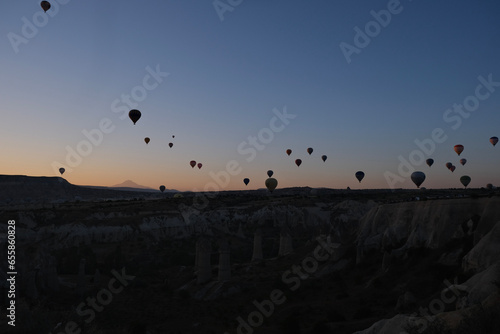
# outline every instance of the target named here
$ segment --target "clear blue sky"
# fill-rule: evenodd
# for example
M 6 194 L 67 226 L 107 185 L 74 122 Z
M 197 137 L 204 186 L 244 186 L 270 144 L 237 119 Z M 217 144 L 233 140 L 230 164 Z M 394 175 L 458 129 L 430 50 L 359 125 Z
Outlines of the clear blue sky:
M 15 174 L 56 176 L 58 165 L 68 167 L 64 177 L 73 184 L 110 186 L 130 179 L 140 184 L 156 188 L 160 185 L 181 190 L 202 190 L 232 159 L 239 164 L 228 183 L 220 181 L 219 189 L 263 188 L 267 170 L 272 169 L 280 187 L 299 186 L 342 188 L 388 188 L 387 171 L 402 178 L 393 187 L 415 188 L 406 174 L 399 174 L 400 156 L 407 160 L 417 148 L 415 140 L 431 140 L 433 129 L 442 128 L 447 140 L 436 144 L 432 154 L 420 153 L 425 158 L 432 158 L 436 161 L 431 168 L 417 159 L 419 153 L 413 153 L 413 169 L 424 171 L 428 177 L 422 186 L 430 188 L 460 187 L 459 176 L 470 175 L 472 188 L 492 183 L 499 186 L 500 144 L 494 147 L 488 142 L 491 136 L 500 136 L 500 3 L 496 1 L 432 1 L 428 0 L 376 1 L 308 1 L 288 0 L 258 1 L 242 0 L 239 5 L 216 9 L 213 1 L 186 0 L 102 1 L 52 0 L 53 6 L 44 17 L 38 0 L 5 3 L 0 18 L 1 41 L 0 84 L 2 108 L 0 174 Z M 98 128 L 102 119 L 109 119 L 109 128 L 96 145 L 90 143 L 91 152 L 72 167 L 67 160 L 68 149 L 87 148 L 83 131 Z M 135 126 L 120 110 L 133 109 L 120 99 L 127 94 L 143 114 Z M 295 116 L 286 126 L 273 121 L 274 110 L 284 111 Z M 466 101 L 473 109 L 466 117 L 445 111 Z M 392 17 L 381 26 L 371 13 L 389 9 Z M 170 75 L 160 77 L 160 84 L 150 77 L 144 82 L 148 67 Z M 248 137 L 260 134 L 266 143 L 260 141 L 254 158 Z M 355 26 L 371 35 L 369 43 L 356 36 Z M 358 48 L 346 59 L 340 44 Z M 361 185 L 353 176 L 361 169 L 367 174 Z M 460 157 L 452 150 L 457 143 L 466 148 Z M 201 170 L 188 166 L 191 159 L 204 164 Z M 458 167 L 453 174 L 444 166 L 448 160 Z M 487 89 L 478 79 L 479 75 L 493 82 Z M 304 161 L 299 168 L 293 163 L 298 157 Z M 461 156 L 469 160 L 464 167 L 459 162 Z M 279 130 L 268 140 L 271 127 Z M 247 188 L 242 181 L 246 176 L 251 180 Z M 306 151 L 309 146 L 315 149 L 310 157 Z M 289 158 L 284 151 L 289 148 L 294 151 Z M 144 142 L 144 136 L 152 138 L 148 146 Z M 320 161 L 323 154 L 329 156 L 326 162 Z

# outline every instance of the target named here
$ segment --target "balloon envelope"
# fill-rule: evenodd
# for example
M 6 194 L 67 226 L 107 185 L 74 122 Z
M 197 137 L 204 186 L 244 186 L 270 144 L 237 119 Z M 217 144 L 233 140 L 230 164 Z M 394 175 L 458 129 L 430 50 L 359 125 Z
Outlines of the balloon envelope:
M 357 178 L 360 183 L 361 181 L 364 177 L 365 176 L 364 172 L 360 171 L 359 171 L 355 173 L 355 177 Z
M 454 147 L 454 151 L 459 155 L 463 152 L 464 148 L 464 146 L 462 145 L 455 145 Z
M 190 160 L 190 164 L 192 168 L 194 168 L 196 164 L 196 161 L 192 160 L 191 162 Z
M 59 168 L 59 171 L 61 175 L 63 175 L 65 171 L 65 168 L 61 168 L 63 167 Z
M 299 166 L 301 165 L 302 161 L 301 159 L 296 159 L 295 162 L 296 165 Z
M 163 185 L 162 184 L 159 188 L 162 193 L 165 191 L 166 187 Z
M 51 8 L 51 4 L 47 1 L 41 1 L 41 4 L 40 4 L 42 8 L 44 11 L 45 12 Z
M 446 165 L 447 168 L 449 169 L 453 166 L 451 162 L 447 162 Z
M 434 161 L 432 158 L 430 158 L 426 160 L 427 165 L 430 167 L 433 165 Z
M 323 154 L 322 159 L 324 163 L 327 159 L 327 156 L 325 155 L 324 156 Z
M 292 152 L 292 150 L 291 149 L 287 149 L 286 152 L 289 157 Z
M 168 144 L 171 149 L 173 147 L 173 143 L 170 143 Z
M 244 178 L 243 181 L 245 184 L 246 185 L 248 185 L 249 181 L 250 182 L 249 178 Z
M 139 110 L 133 109 L 129 111 L 129 118 L 133 121 L 134 125 L 141 117 L 141 112 Z
M 268 190 L 272 193 L 277 186 L 278 183 L 276 179 L 274 178 L 268 178 L 265 182 L 265 184 Z
M 272 170 L 268 170 L 267 173 L 268 177 L 272 177 L 273 173 L 273 171 Z
M 469 176 L 465 175 L 465 176 L 460 177 L 460 181 L 466 188 L 469 183 L 470 183 L 471 179 Z
M 495 136 L 490 138 L 490 142 L 494 147 L 498 142 L 498 137 Z
M 420 171 L 416 171 L 411 174 L 411 179 L 417 187 L 418 189 L 420 186 L 424 181 L 426 177 L 424 173 Z
M 456 166 L 452 165 L 450 168 L 451 172 L 455 172 L 454 171 L 456 168 Z
M 202 167 L 202 163 L 198 163 L 197 165 L 200 170 Z
M 460 162 L 462 165 L 466 165 L 464 164 L 468 161 L 466 159 L 462 158 L 461 160 L 460 158 Z
M 150 138 L 148 137 L 147 136 L 144 140 L 146 143 L 147 145 L 150 141 Z
M 308 148 L 307 151 L 309 154 L 310 156 L 313 152 L 313 148 Z

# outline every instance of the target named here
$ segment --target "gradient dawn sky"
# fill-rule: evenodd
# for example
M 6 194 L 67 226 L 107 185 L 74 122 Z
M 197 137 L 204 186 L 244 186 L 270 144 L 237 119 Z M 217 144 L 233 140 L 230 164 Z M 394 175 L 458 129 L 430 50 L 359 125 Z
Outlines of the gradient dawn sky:
M 407 170 L 422 170 L 428 177 L 422 185 L 428 188 L 462 187 L 458 179 L 464 174 L 473 178 L 469 187 L 481 187 L 489 183 L 500 186 L 500 144 L 494 147 L 488 139 L 500 135 L 500 1 L 488 0 L 400 0 L 337 0 L 333 1 L 273 0 L 183 0 L 105 1 L 51 0 L 52 8 L 44 15 L 39 1 L 25 0 L 4 2 L 0 16 L 1 43 L 0 76 L 1 116 L 0 175 L 59 176 L 58 167 L 67 168 L 63 177 L 73 184 L 110 186 L 128 180 L 154 188 L 162 184 L 171 190 L 223 190 L 263 188 L 267 170 L 273 170 L 279 188 L 297 186 L 340 188 L 415 188 Z M 136 108 L 143 114 L 135 126 L 128 117 L 128 110 Z M 465 146 L 460 158 L 452 148 L 458 143 Z M 367 174 L 360 184 L 354 175 L 359 169 Z M 457 168 L 452 174 L 444 165 L 451 161 Z M 189 167 L 191 160 L 204 164 L 201 169 Z M 427 157 L 435 159 L 432 168 L 425 164 Z M 251 178 L 247 188 L 242 181 L 245 177 Z M 308 147 L 315 149 L 311 156 L 306 151 Z M 299 168 L 294 159 L 303 159 Z M 284 152 L 289 148 L 294 152 L 289 156 Z M 459 158 L 468 159 L 463 167 Z

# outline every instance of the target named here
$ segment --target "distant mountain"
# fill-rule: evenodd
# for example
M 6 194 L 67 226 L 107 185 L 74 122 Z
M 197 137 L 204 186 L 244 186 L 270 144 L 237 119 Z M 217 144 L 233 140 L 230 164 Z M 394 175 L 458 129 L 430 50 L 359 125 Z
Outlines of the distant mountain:
M 139 185 L 131 180 L 127 180 L 122 183 L 111 186 L 110 188 L 138 188 L 142 189 L 157 190 L 146 186 Z

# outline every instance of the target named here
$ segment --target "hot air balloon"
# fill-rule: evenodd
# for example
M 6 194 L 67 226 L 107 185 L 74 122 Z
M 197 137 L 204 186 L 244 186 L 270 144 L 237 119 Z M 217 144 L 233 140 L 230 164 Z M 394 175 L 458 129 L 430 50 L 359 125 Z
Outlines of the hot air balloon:
M 286 152 L 289 157 L 292 152 L 292 150 L 291 149 L 287 149 Z
M 420 186 L 424 181 L 426 177 L 424 173 L 420 171 L 416 171 L 411 174 L 411 179 L 417 187 L 418 189 Z
M 308 148 L 307 151 L 309 154 L 310 156 L 313 152 L 313 148 Z
M 45 12 L 51 8 L 51 4 L 47 1 L 41 1 L 41 4 L 40 4 L 42 8 L 44 11 Z
M 244 178 L 243 181 L 245 184 L 246 185 L 248 185 L 249 181 L 250 182 L 249 178 Z
M 460 182 L 464 185 L 465 189 L 469 183 L 470 183 L 471 179 L 469 176 L 465 175 L 460 177 Z
M 268 190 L 272 193 L 277 186 L 278 182 L 275 178 L 268 178 L 265 182 L 265 184 Z
M 327 159 L 327 156 L 325 155 L 324 156 L 323 154 L 322 159 L 324 163 Z
M 462 145 L 455 145 L 454 147 L 454 151 L 459 155 L 461 154 L 464 149 L 464 146 Z
M 150 138 L 149 137 L 145 137 L 147 138 L 144 138 L 145 143 L 148 144 L 150 142 Z
M 139 110 L 133 109 L 129 111 L 129 118 L 133 121 L 134 125 L 141 117 L 141 112 Z
M 166 187 L 163 185 L 162 184 L 159 188 L 162 193 L 165 191 Z
M 171 149 L 173 147 L 173 143 L 169 142 L 171 143 L 168 144 Z
M 467 161 L 465 158 L 461 158 L 463 159 L 460 159 L 460 163 L 463 165 L 465 165 Z
M 302 161 L 301 159 L 296 159 L 295 162 L 296 165 L 299 166 L 301 165 Z
M 426 160 L 427 165 L 430 167 L 433 165 L 434 161 L 432 158 L 430 158 Z
M 198 163 L 197 165 L 200 170 L 202 167 L 202 163 Z
M 498 137 L 494 136 L 495 137 L 491 137 L 489 140 L 490 142 L 494 147 L 498 142 Z
M 486 186 L 486 187 L 488 190 L 492 190 L 493 189 L 493 185 L 490 183 L 489 182 Z
M 364 172 L 360 171 L 359 171 L 355 173 L 355 177 L 358 179 L 359 183 L 360 183 L 362 179 L 363 179 L 365 175 Z
M 172 135 L 172 138 L 175 138 L 175 135 Z
M 65 171 L 65 168 L 61 168 L 63 167 L 59 168 L 59 171 L 61 175 L 63 175 Z
M 446 165 L 446 166 L 449 170 L 453 165 L 451 162 L 447 162 Z
M 450 168 L 451 172 L 455 172 L 454 171 L 456 168 L 456 166 L 452 165 Z
M 272 170 L 268 170 L 267 173 L 268 177 L 272 177 L 273 173 L 273 171 Z
M 196 164 L 196 161 L 192 160 L 191 162 L 190 160 L 190 164 L 192 168 L 194 168 Z

